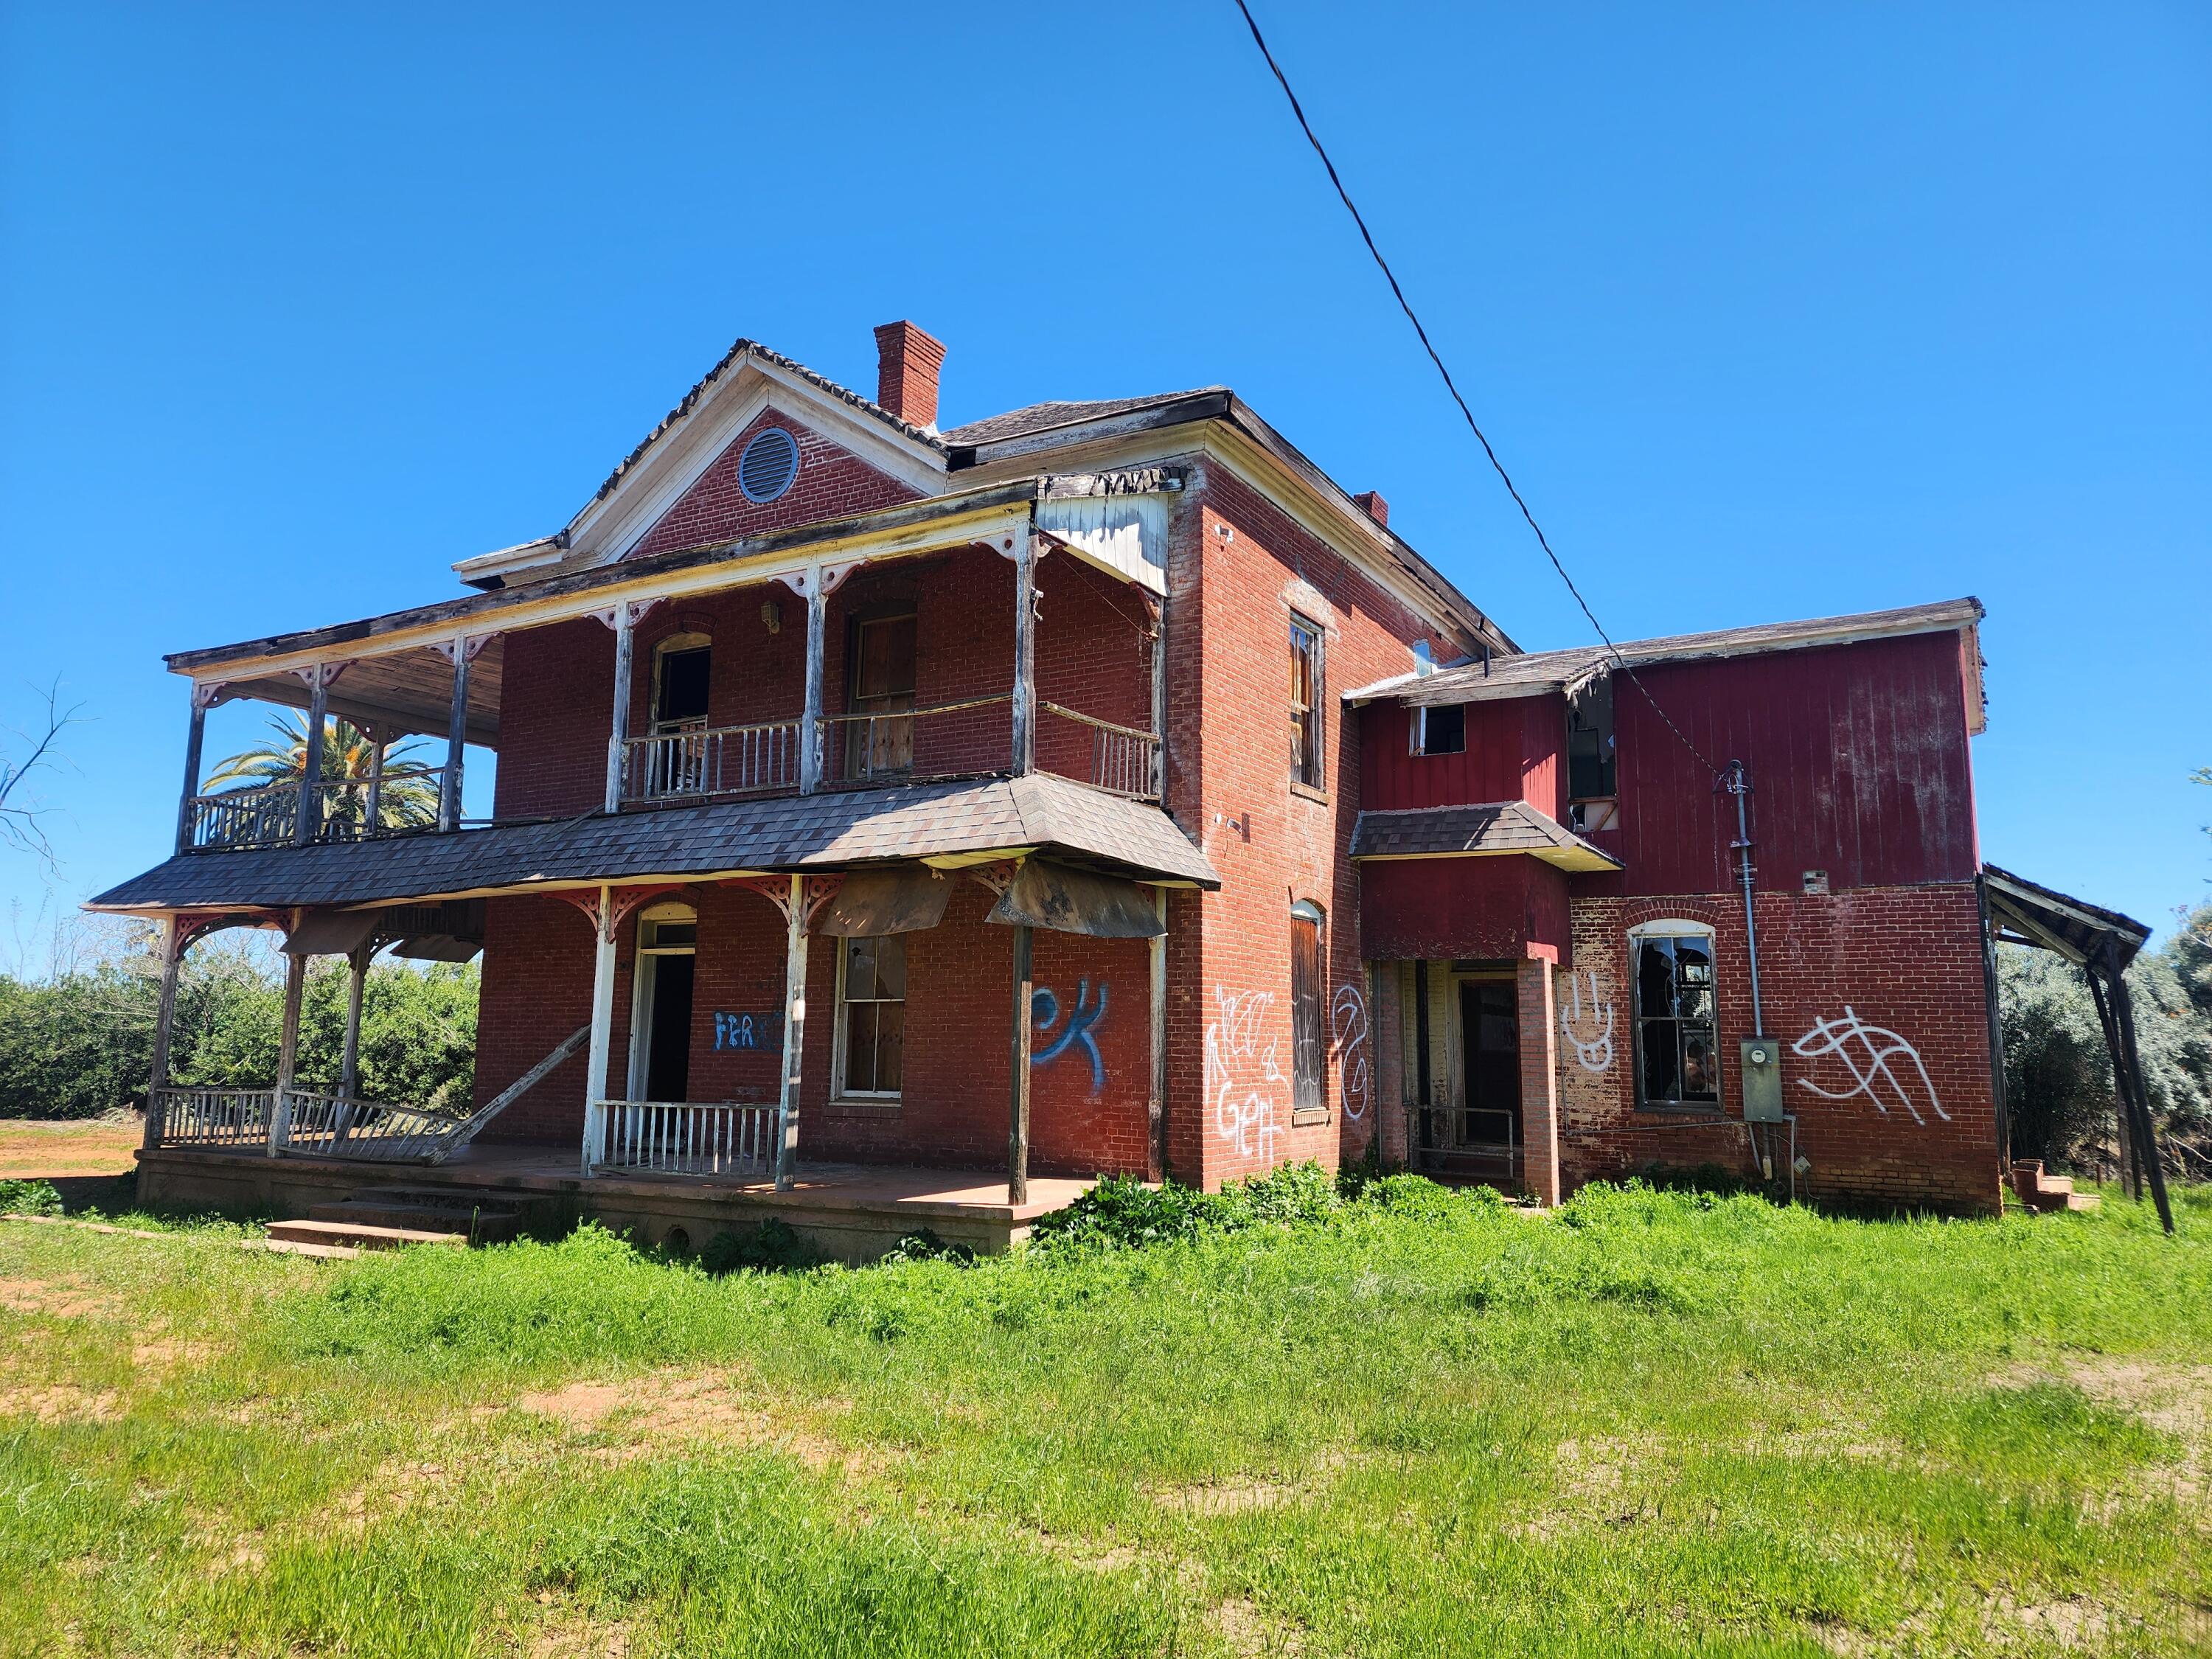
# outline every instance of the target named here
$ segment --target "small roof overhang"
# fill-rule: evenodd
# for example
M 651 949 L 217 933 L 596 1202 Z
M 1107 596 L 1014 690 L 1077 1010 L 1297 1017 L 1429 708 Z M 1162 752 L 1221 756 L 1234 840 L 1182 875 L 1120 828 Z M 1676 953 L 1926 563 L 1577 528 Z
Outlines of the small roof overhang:
M 1046 774 L 706 805 L 350 843 L 183 854 L 88 901 L 87 909 L 156 916 L 179 912 L 273 911 L 297 907 L 362 907 L 514 892 L 727 878 L 741 875 L 884 866 L 916 860 L 951 868 L 1044 851 L 1073 866 L 1149 883 L 1218 890 L 1221 881 L 1203 854 L 1162 809 Z
M 1354 826 L 1351 854 L 1356 861 L 1525 854 L 1571 872 L 1609 872 L 1623 869 L 1621 862 L 1573 833 L 1523 800 L 1479 805 L 1361 812 Z
M 1999 939 L 2050 949 L 2078 966 L 2100 955 L 2107 945 L 2117 952 L 2116 967 L 2124 969 L 2147 941 L 2152 929 L 2125 915 L 2100 908 L 2031 882 L 1986 862 L 1981 869 L 1990 915 Z

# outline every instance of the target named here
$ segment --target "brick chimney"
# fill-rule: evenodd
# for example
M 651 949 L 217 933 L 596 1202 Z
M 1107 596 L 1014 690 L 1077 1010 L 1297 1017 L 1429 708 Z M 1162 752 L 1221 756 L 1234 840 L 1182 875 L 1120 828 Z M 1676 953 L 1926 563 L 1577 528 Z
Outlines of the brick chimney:
M 877 326 L 874 331 L 879 355 L 878 404 L 914 426 L 933 429 L 938 410 L 939 371 L 946 351 L 944 344 L 911 322 L 903 320 Z
M 1355 503 L 1379 525 L 1387 526 L 1389 520 L 1389 507 L 1386 500 L 1375 491 L 1357 493 L 1352 498 Z

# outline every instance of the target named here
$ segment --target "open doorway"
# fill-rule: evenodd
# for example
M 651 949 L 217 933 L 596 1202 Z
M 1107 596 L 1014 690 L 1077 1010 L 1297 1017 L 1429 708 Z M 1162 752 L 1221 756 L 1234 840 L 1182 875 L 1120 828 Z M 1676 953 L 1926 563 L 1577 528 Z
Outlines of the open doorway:
M 671 902 L 651 906 L 640 919 L 634 986 L 629 1097 L 666 1103 L 687 1100 L 696 974 L 696 919 L 690 906 Z

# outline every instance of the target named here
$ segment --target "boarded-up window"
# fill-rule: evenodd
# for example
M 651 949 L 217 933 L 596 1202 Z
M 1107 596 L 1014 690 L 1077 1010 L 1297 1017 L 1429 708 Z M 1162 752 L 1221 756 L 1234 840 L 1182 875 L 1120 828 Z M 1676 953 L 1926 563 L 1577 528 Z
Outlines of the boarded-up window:
M 914 720 L 902 716 L 915 707 L 916 679 L 916 617 L 910 615 L 862 620 L 854 626 L 850 712 L 875 718 L 850 722 L 847 762 L 848 776 L 864 778 L 908 772 L 913 766 Z
M 840 968 L 840 1091 L 845 1095 L 897 1096 L 902 1089 L 903 1018 L 907 975 L 902 936 L 895 935 L 845 939 Z
M 1324 993 L 1318 909 L 1304 902 L 1293 908 L 1291 921 L 1291 982 L 1293 1119 L 1326 1115 L 1324 1084 Z
M 1639 930 L 1631 939 L 1637 1028 L 1637 1076 L 1639 1104 L 1650 1106 L 1718 1104 L 1720 1074 L 1716 1027 L 1713 937 L 1685 923 L 1680 933 Z
M 1322 708 L 1323 694 L 1322 630 L 1316 625 L 1293 613 L 1289 624 L 1290 667 L 1290 709 L 1291 739 L 1291 776 L 1296 782 L 1316 788 L 1323 787 Z

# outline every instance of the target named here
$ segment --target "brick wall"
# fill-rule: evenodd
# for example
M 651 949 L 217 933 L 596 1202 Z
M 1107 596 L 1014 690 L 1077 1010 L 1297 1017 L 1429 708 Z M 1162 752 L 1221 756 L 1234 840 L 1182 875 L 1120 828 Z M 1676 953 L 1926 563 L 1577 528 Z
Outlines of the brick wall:
M 922 493 L 866 464 L 852 453 L 771 406 L 757 415 L 625 556 L 637 556 L 707 544 L 785 526 L 812 523 L 884 508 L 917 497 Z M 799 441 L 800 471 L 788 490 L 773 501 L 757 503 L 747 499 L 737 482 L 738 459 L 752 436 L 769 426 L 782 427 Z
M 1373 1016 L 1358 939 L 1358 876 L 1347 854 L 1361 775 L 1355 723 L 1343 719 L 1341 690 L 1407 669 L 1413 640 L 1442 641 L 1410 611 L 1255 490 L 1217 465 L 1205 467 L 1177 515 L 1170 544 L 1171 739 L 1179 752 L 1170 798 L 1181 823 L 1200 840 L 1224 885 L 1201 901 L 1198 961 L 1191 961 L 1187 935 L 1172 951 L 1170 1152 L 1176 1175 L 1208 1186 L 1307 1158 L 1330 1167 L 1364 1151 L 1376 1122 L 1371 1106 L 1350 1118 L 1343 1103 L 1347 1048 L 1373 1054 Z M 1290 905 L 1300 899 L 1320 905 L 1332 1033 L 1324 1083 L 1327 1121 L 1294 1126 L 1291 1114 Z M 1293 609 L 1325 628 L 1324 792 L 1302 792 L 1290 781 L 1288 628 Z
M 1798 1190 L 1811 1198 L 1984 1212 L 1997 1207 L 1999 1172 L 1977 893 L 1969 883 L 1863 889 L 1830 896 L 1761 894 L 1758 905 L 1763 1001 L 1769 1033 L 1782 1042 L 1786 1109 L 1798 1118 L 1798 1151 L 1810 1164 Z M 1741 1103 L 1737 1043 L 1750 1032 L 1748 975 L 1739 899 L 1729 894 L 1574 901 L 1574 986 L 1560 983 L 1559 1067 L 1566 1182 L 1633 1173 L 1657 1161 L 1683 1168 L 1708 1161 L 1747 1175 L 1752 1170 L 1741 1123 L 1717 1126 L 1635 1107 L 1627 928 L 1639 922 L 1674 917 L 1714 927 L 1724 1111 L 1739 1117 Z M 1830 1100 L 1805 1085 L 1851 1096 L 1855 1079 L 1844 1055 L 1800 1056 L 1791 1047 L 1820 1021 L 1842 1018 L 1847 1007 L 1866 1024 L 1894 1033 L 1912 1048 L 1927 1077 L 1901 1054 L 1890 1065 L 1911 1099 L 1884 1091 L 1885 1112 L 1864 1094 Z M 1863 1071 L 1868 1051 L 1855 1048 Z

